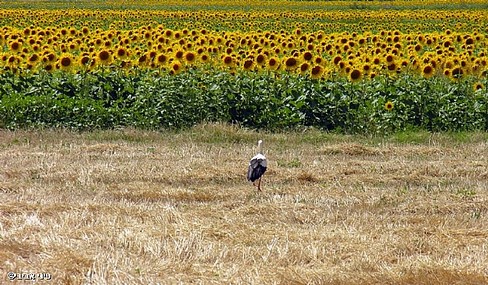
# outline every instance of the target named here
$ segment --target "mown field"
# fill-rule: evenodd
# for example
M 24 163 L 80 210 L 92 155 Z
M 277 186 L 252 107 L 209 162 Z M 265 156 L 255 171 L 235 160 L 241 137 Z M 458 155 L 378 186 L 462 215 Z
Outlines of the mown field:
M 7 272 L 50 273 L 55 284 L 406 284 L 486 284 L 488 280 L 487 222 L 488 212 L 487 133 L 430 134 L 425 132 L 398 134 L 387 139 L 325 134 L 317 131 L 275 134 L 261 133 L 224 125 L 201 125 L 183 132 L 154 132 L 130 130 L 78 133 L 63 131 L 1 131 L 0 136 L 0 267 L 2 283 L 8 283 Z M 255 152 L 254 145 L 258 138 L 264 139 L 270 168 L 263 178 L 263 192 L 259 193 L 245 179 L 248 160 Z
M 39 283 L 63 284 L 488 284 L 487 219 L 488 203 L 488 7 L 485 1 L 163 1 L 148 0 L 0 1 L 0 228 L 0 283 L 35 277 Z M 263 139 L 269 163 L 260 194 L 244 179 L 257 139 Z
M 30 127 L 60 127 L 81 129 L 110 128 L 125 126 L 150 129 L 179 128 L 206 122 L 229 122 L 260 129 L 278 129 L 307 126 L 347 133 L 380 133 L 414 129 L 434 131 L 457 130 L 488 130 L 487 53 L 488 42 L 487 29 L 488 9 L 483 1 L 464 1 L 444 3 L 424 1 L 333 1 L 329 2 L 255 1 L 230 3 L 219 1 L 176 1 L 163 4 L 156 1 L 137 1 L 129 5 L 123 1 L 93 1 L 72 3 L 63 1 L 37 2 L 26 8 L 28 2 L 17 1 L 5 3 L 0 11 L 0 70 L 0 127 L 12 129 Z

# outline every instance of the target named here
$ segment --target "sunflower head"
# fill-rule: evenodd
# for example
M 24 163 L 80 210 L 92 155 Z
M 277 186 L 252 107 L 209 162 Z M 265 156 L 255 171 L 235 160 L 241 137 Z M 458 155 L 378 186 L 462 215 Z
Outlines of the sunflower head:
M 182 63 L 178 61 L 175 61 L 171 63 L 170 70 L 170 74 L 174 75 L 178 74 L 182 72 L 183 67 Z
M 284 60 L 284 65 L 287 70 L 293 70 L 297 68 L 298 64 L 298 62 L 296 58 L 294 57 L 289 57 Z
M 32 53 L 29 57 L 28 59 L 29 63 L 34 63 L 34 64 L 38 62 L 40 59 L 39 55 L 36 53 Z
M 300 68 L 300 74 L 304 74 L 308 73 L 310 68 L 310 64 L 308 62 L 304 62 L 300 65 L 299 70 Z
M 179 50 L 175 52 L 175 57 L 177 60 L 181 60 L 183 57 L 184 56 L 184 52 L 181 50 Z
M 85 55 L 81 57 L 80 56 L 79 63 L 80 65 L 86 67 L 84 66 L 88 66 L 90 64 L 91 58 L 89 56 Z
M 322 66 L 320 65 L 316 65 L 311 69 L 310 73 L 311 77 L 315 79 L 321 78 L 321 77 L 324 72 L 324 70 Z
M 473 84 L 473 89 L 475 92 L 480 90 L 484 89 L 484 87 L 483 83 L 479 82 L 475 82 L 477 83 Z
M 97 55 L 97 60 L 102 63 L 110 63 L 112 57 L 109 51 L 107 50 L 101 50 Z
M 163 53 L 161 53 L 155 56 L 157 57 L 154 58 L 156 65 L 157 65 L 161 66 L 166 64 L 168 61 L 168 57 Z
M 117 58 L 121 59 L 125 59 L 128 55 L 128 50 L 123 47 L 119 47 L 116 51 Z
M 256 63 L 261 66 L 265 65 L 266 61 L 266 55 L 264 54 L 259 54 L 256 58 Z
M 194 53 L 190 51 L 189 51 L 184 54 L 184 60 L 188 63 L 193 63 L 195 61 L 196 57 L 195 53 Z
M 362 77 L 362 72 L 358 69 L 353 69 L 349 74 L 349 79 L 354 82 L 359 81 Z
M 227 55 L 222 58 L 223 64 L 228 67 L 235 65 L 234 64 L 234 59 L 229 55 Z
M 275 70 L 279 68 L 280 64 L 277 58 L 275 57 L 271 57 L 268 61 L 268 68 L 271 70 Z
M 63 70 L 69 70 L 73 68 L 74 63 L 72 58 L 71 55 L 67 54 L 63 54 L 65 55 L 60 56 L 58 62 L 59 68 Z
M 313 54 L 309 51 L 307 51 L 302 55 L 304 60 L 307 61 L 311 61 L 313 58 Z
M 455 79 L 458 79 L 462 77 L 464 73 L 463 69 L 460 67 L 458 66 L 452 69 L 451 77 Z
M 252 70 L 254 67 L 254 60 L 250 58 L 251 59 L 248 59 L 244 60 L 243 64 L 242 65 L 243 69 L 246 70 Z
M 54 64 L 49 62 L 47 64 L 46 62 L 43 66 L 43 69 L 49 72 L 54 70 L 55 68 L 54 69 Z
M 394 107 L 394 105 L 391 101 L 387 101 L 384 106 L 385 110 L 390 111 L 392 111 Z
M 429 78 L 433 76 L 434 72 L 434 68 L 429 64 L 425 65 L 422 69 L 422 74 L 424 77 Z
M 14 42 L 10 43 L 10 47 L 11 51 L 16 52 L 21 50 L 22 45 L 21 43 L 17 41 L 12 41 Z
M 202 53 L 200 56 L 200 58 L 201 62 L 206 63 L 208 63 L 210 59 L 209 55 L 206 53 Z

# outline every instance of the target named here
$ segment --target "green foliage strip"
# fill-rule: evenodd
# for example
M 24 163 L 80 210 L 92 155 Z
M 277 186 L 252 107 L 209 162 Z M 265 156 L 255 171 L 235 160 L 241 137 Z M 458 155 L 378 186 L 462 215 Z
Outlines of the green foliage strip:
M 66 73 L 49 73 L 18 75 L 4 73 L 0 75 L 0 127 L 11 129 L 25 128 L 56 127 L 84 130 L 91 129 L 106 129 L 126 126 L 147 129 L 180 129 L 204 122 L 229 122 L 256 129 L 279 130 L 311 126 L 325 130 L 343 133 L 387 133 L 404 130 L 419 129 L 430 131 L 451 131 L 488 130 L 488 82 L 466 79 L 455 81 L 439 78 L 426 79 L 407 74 L 395 78 L 383 77 L 354 83 L 337 78 L 329 81 L 317 80 L 306 77 L 281 74 L 241 72 L 233 75 L 226 72 L 198 69 L 175 75 L 167 75 L 152 71 L 140 71 L 130 74 L 120 71 L 105 70 L 100 72 L 72 74 Z M 475 91 L 475 83 L 483 88 Z

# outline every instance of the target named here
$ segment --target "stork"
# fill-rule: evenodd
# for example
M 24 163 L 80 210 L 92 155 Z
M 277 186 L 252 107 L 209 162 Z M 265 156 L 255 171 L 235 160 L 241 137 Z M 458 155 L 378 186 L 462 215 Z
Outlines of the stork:
M 256 186 L 255 181 L 258 180 L 257 189 L 259 191 L 261 191 L 260 185 L 262 176 L 265 172 L 267 168 L 267 160 L 263 153 L 262 147 L 263 141 L 259 139 L 258 144 L 258 153 L 250 160 L 248 170 L 247 177 L 248 181 L 252 182 L 254 186 Z

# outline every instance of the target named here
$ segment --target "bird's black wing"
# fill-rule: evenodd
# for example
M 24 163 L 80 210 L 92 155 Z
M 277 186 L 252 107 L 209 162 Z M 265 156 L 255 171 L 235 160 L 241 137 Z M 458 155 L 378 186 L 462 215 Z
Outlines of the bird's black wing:
M 252 159 L 250 162 L 248 170 L 247 179 L 252 182 L 253 182 L 260 178 L 265 172 L 266 171 L 266 167 L 262 166 L 261 163 L 264 160 L 260 159 Z
M 258 163 L 257 159 L 252 159 L 249 164 L 247 176 L 247 180 L 251 182 L 252 174 L 254 170 L 258 165 Z

